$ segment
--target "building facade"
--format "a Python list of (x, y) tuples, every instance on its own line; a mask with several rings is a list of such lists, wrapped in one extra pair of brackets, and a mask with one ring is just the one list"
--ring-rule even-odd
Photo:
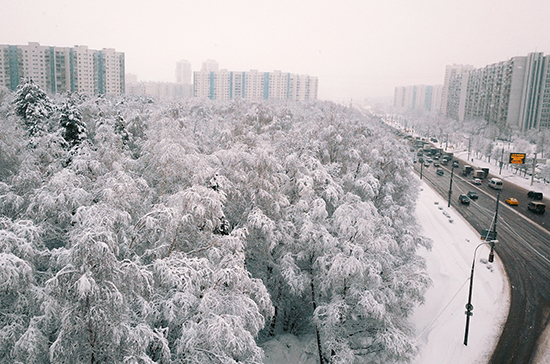
[(112, 95), (117, 96), (125, 93), (125, 62), (124, 53), (118, 52), (113, 49), (92, 50), (85, 46), (65, 47), (43, 46), (35, 42), (29, 42), (28, 45), (0, 45), (0, 84), (12, 90), (16, 89), (23, 78), (30, 78), (44, 90), (51, 93), (74, 92), (79, 92), (91, 95)]
[(192, 72), (191, 63), (185, 60), (181, 60), (177, 62), (176, 63), (176, 83), (185, 84), (192, 84)]
[(406, 86), (396, 87), (394, 91), (394, 106), (399, 109), (404, 110), (420, 110), (435, 113), (440, 112), (443, 86), (439, 85), (415, 85), (411, 86)]
[(316, 77), (286, 73), (280, 71), (268, 72), (261, 72), (254, 70), (239, 72), (224, 70), (212, 71), (204, 67), (201, 71), (194, 72), (194, 96), (201, 99), (224, 100), (242, 99), (251, 100), (284, 100), (303, 101), (316, 100), (318, 91), (318, 79)]
[(534, 129), (538, 130), (550, 127), (550, 57), (536, 51), (525, 56), (514, 57), (508, 60), (476, 69), (467, 69), (463, 72), (452, 75), (448, 81), (446, 109), (446, 115), (461, 122), (467, 120), (483, 119), (503, 127), (510, 127), (523, 131)]

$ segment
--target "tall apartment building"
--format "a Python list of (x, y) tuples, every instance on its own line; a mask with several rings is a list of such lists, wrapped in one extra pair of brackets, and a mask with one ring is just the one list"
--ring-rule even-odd
[[(449, 90), (452, 90), (458, 86), (456, 80), (457, 78), (462, 80), (462, 75), (466, 74), (468, 70), (472, 70), (475, 68), (471, 65), (455, 65), (450, 66), (446, 66), (445, 76), (444, 81), (442, 92), (441, 103), (441, 113), (447, 115), (447, 109), (449, 102)], [(458, 115), (458, 106), (456, 112)], [(451, 101), (452, 104), (456, 101)]]
[(29, 42), (28, 45), (0, 45), (0, 84), (14, 91), (23, 78), (30, 78), (45, 91), (55, 93), (76, 91), (92, 95), (122, 95), (125, 91), (125, 62), (124, 53), (117, 52), (113, 49), (92, 50), (85, 46), (65, 47), (43, 46), (35, 42)]
[(260, 72), (256, 70), (237, 72), (225, 70), (211, 71), (204, 67), (201, 71), (194, 72), (194, 96), (202, 99), (223, 100), (241, 99), (252, 100), (288, 100), (301, 101), (316, 100), (318, 91), (318, 81), (317, 77), (284, 73), (280, 71), (268, 72)]
[(459, 121), (481, 119), (503, 126), (513, 127), (523, 131), (534, 129), (550, 128), (550, 56), (545, 56), (540, 51), (523, 56), (513, 57), (509, 60), (489, 65), (483, 68), (471, 69), (451, 77), (448, 84), (447, 115)]
[(192, 84), (192, 72), (191, 63), (185, 60), (181, 60), (177, 62), (176, 63), (176, 83), (187, 84)]
[(442, 91), (443, 87), (440, 85), (414, 85), (412, 86), (406, 86), (396, 87), (394, 91), (394, 106), (399, 109), (420, 110), (435, 113), (440, 111), (441, 107)]

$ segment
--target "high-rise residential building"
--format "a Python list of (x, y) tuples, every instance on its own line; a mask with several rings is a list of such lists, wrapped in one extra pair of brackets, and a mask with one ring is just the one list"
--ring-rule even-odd
[(545, 56), (540, 51), (523, 56), (513, 57), (509, 60), (489, 65), (483, 68), (471, 69), (459, 74), (450, 77), (449, 82), (447, 106), (447, 115), (459, 121), (481, 119), (494, 123), (500, 126), (507, 126), (523, 131), (534, 129), (550, 128), (550, 56)]
[(406, 86), (396, 87), (394, 93), (394, 107), (404, 110), (420, 110), (435, 113), (440, 112), (443, 85), (414, 85), (412, 86)]
[(445, 75), (442, 92), (441, 103), (441, 113), (447, 115), (447, 109), (449, 101), (449, 89), (457, 86), (455, 84), (451, 85), (451, 82), (456, 78), (462, 78), (461, 75), (465, 74), (467, 71), (475, 69), (472, 65), (457, 65), (455, 64), (450, 66), (446, 66)]
[(125, 92), (125, 62), (124, 53), (108, 48), (101, 50), (92, 50), (85, 46), (65, 47), (43, 46), (35, 42), (29, 42), (28, 45), (0, 45), (0, 84), (12, 90), (16, 89), (23, 78), (30, 78), (45, 91), (53, 93), (68, 92), (79, 92), (91, 95), (97, 95), (101, 94), (118, 96)]
[(192, 84), (192, 72), (191, 63), (185, 60), (181, 60), (177, 62), (176, 63), (176, 83), (185, 84)]
[(252, 100), (288, 100), (301, 101), (316, 100), (318, 91), (318, 81), (317, 77), (284, 73), (280, 71), (268, 72), (260, 72), (256, 70), (237, 72), (225, 70), (215, 71), (209, 71), (203, 67), (203, 70), (194, 72), (194, 96), (202, 99), (223, 100), (241, 99)]
[(211, 72), (215, 72), (219, 71), (219, 65), (217, 61), (213, 60), (210, 59), (210, 60), (203, 61), (201, 70), (204, 71)]

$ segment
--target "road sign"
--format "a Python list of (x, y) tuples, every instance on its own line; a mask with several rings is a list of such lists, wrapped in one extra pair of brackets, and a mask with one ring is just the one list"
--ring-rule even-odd
[(526, 155), (525, 153), (510, 153), (509, 163), (512, 164), (524, 164), (525, 159)]

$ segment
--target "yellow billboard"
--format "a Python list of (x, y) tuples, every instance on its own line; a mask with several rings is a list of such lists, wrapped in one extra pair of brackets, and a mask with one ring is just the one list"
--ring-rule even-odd
[(510, 153), (509, 163), (512, 164), (524, 164), (525, 159), (526, 155), (525, 153)]

